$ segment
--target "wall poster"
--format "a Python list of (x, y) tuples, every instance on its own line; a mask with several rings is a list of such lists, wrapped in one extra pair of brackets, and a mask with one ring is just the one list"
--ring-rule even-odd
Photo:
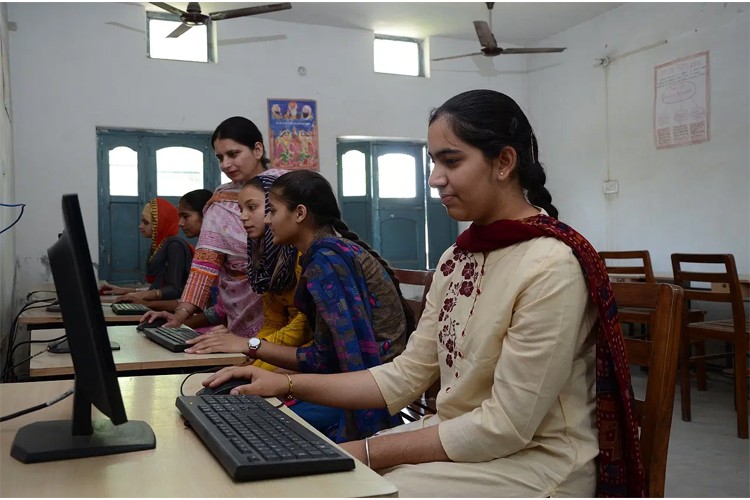
[(709, 52), (705, 51), (662, 64), (655, 67), (654, 131), (656, 148), (661, 149), (701, 143), (710, 140), (709, 101)]
[(301, 169), (319, 170), (319, 155), (316, 100), (299, 99), (274, 99), (268, 98), (269, 129), (269, 152), (272, 167), (292, 170)]

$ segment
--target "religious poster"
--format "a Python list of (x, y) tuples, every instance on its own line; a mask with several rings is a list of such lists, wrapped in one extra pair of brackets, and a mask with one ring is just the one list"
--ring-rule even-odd
[(709, 101), (709, 52), (705, 51), (678, 59), (655, 67), (654, 129), (656, 148), (661, 149), (696, 144), (710, 140)]
[(272, 167), (293, 170), (300, 169), (319, 170), (319, 156), (316, 101), (300, 99), (268, 99), (269, 127), (269, 153)]

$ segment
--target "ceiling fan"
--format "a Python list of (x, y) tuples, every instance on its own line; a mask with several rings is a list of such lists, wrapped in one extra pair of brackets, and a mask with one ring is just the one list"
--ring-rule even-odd
[(482, 48), (479, 52), (431, 59), (433, 61), (438, 61), (481, 55), (488, 57), (494, 57), (503, 54), (518, 54), (551, 53), (560, 52), (565, 51), (566, 47), (529, 48), (512, 48), (504, 49), (498, 46), (495, 38), (492, 32), (492, 10), (494, 6), (494, 2), (486, 2), (488, 13), (489, 23), (485, 21), (474, 21), (473, 23), (480, 43)]
[(220, 11), (207, 14), (202, 14), (199, 2), (189, 2), (185, 11), (166, 3), (158, 2), (149, 2), (152, 4), (179, 16), (182, 24), (166, 37), (169, 38), (177, 38), (186, 32), (194, 26), (201, 26), (207, 24), (208, 22), (267, 13), (291, 9), (292, 7), (291, 3), (281, 3), (255, 6), (230, 10)]

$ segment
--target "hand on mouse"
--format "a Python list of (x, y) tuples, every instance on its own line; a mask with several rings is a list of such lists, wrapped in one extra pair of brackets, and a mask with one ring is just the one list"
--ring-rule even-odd
[(247, 354), (249, 351), (247, 339), (239, 336), (235, 335), (224, 326), (220, 325), (212, 329), (206, 333), (194, 339), (188, 340), (185, 342), (192, 345), (183, 352), (193, 354), (226, 353), (243, 353)]
[(140, 319), (140, 323), (148, 322), (148, 323), (152, 322), (157, 319), (164, 319), (168, 321), (162, 326), (169, 327), (178, 327), (181, 325), (174, 320), (175, 316), (169, 312), (163, 311), (149, 311), (143, 315)]
[(203, 381), (203, 386), (215, 388), (232, 378), (240, 378), (249, 380), (248, 385), (235, 388), (229, 393), (233, 395), (246, 394), (259, 395), (265, 397), (277, 397), (282, 399), (289, 393), (289, 384), (287, 376), (283, 374), (278, 374), (264, 369), (251, 366), (235, 366), (223, 368)]

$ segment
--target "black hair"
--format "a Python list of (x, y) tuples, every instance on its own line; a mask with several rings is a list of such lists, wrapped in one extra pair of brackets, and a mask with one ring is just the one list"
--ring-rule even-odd
[(454, 96), (432, 112), (429, 121), (429, 125), (441, 118), (445, 119), (454, 134), (464, 142), (481, 150), (488, 160), (496, 160), (504, 147), (509, 146), (515, 150), (517, 155), (515, 173), (530, 203), (542, 208), (552, 217), (558, 218), (558, 210), (552, 203), (551, 193), (544, 187), (547, 178), (543, 167), (539, 160), (538, 144), (532, 128), (526, 116), (515, 101), (507, 95), (491, 90), (472, 90)]
[(256, 125), (250, 120), (244, 117), (238, 116), (227, 118), (220, 123), (212, 134), (211, 141), (212, 147), (217, 140), (222, 139), (230, 139), (236, 142), (244, 145), (251, 149), (255, 148), (256, 143), (263, 145), (264, 153), (260, 160), (263, 168), (266, 170), (270, 161), (265, 155), (265, 148), (262, 134)]
[(400, 289), (400, 284), (393, 271), (386, 261), (354, 232), (350, 230), (341, 217), (341, 212), (330, 183), (319, 173), (308, 170), (297, 170), (285, 174), (277, 178), (270, 190), (274, 195), (281, 199), (288, 209), (293, 210), (299, 205), (304, 205), (316, 228), (332, 228), (343, 237), (355, 243), (373, 255), (385, 269), (395, 286), (406, 318), (407, 334), (413, 332), (416, 327), (416, 321), (413, 311), (405, 300)]
[(198, 213), (202, 219), (203, 213), (203, 209), (213, 194), (210, 190), (204, 189), (199, 189), (187, 193), (180, 198), (179, 202), (183, 202), (188, 205), (190, 209)]

